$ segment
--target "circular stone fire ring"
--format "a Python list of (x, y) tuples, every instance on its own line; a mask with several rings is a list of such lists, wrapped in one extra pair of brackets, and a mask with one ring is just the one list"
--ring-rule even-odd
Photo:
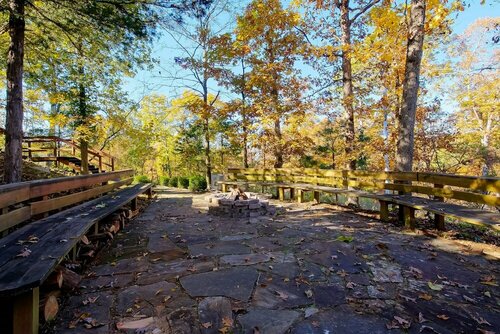
[(225, 216), (236, 218), (251, 217), (257, 217), (267, 215), (276, 215), (276, 207), (268, 202), (272, 195), (264, 194), (260, 194), (245, 192), (248, 199), (233, 199), (230, 193), (216, 193), (206, 197), (208, 204), (209, 214)]

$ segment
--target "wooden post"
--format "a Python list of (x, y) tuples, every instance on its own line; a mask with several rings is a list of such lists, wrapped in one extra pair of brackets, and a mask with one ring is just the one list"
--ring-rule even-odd
[(32, 155), (31, 146), (31, 142), (28, 141), (27, 146), (28, 144), (28, 157), (31, 162), (32, 159)]
[(137, 197), (135, 197), (131, 202), (131, 210), (133, 211), (137, 210), (138, 205), (137, 201)]
[(76, 149), (75, 145), (76, 145), (74, 141), (74, 140), (71, 141), (72, 145), (71, 144), (72, 148), (72, 155), (75, 156), (76, 156)]
[(295, 188), (291, 188), (289, 189), (290, 195), (290, 200), (292, 200), (292, 202), (295, 198)]
[(94, 235), (97, 235), (99, 232), (99, 222), (96, 222), (94, 225)]
[(13, 334), (38, 334), (39, 324), (39, 288), (37, 287), (14, 298), (13, 309)]
[[(436, 229), (441, 230), (445, 230), (445, 222), (444, 217), (443, 215), (435, 214), (434, 217), (434, 222)], [(444, 202), (444, 197), (438, 196), (434, 196), (434, 200), (441, 202)], [(434, 188), (443, 189), (445, 185), (441, 184), (434, 184)]]
[(380, 220), (387, 222), (389, 219), (389, 213), (388, 202), (381, 200), (379, 200), (380, 206)]
[(111, 170), (114, 171), (115, 169), (115, 163), (114, 158), (111, 158)]
[(314, 191), (314, 200), (316, 204), (319, 204), (320, 202), (320, 192), (318, 191)]
[(103, 171), (102, 162), (102, 158), (99, 154), (98, 159), (98, 166), (99, 172), (102, 172)]
[(400, 208), (401, 210), (401, 206), (403, 210), (404, 220), (404, 224), (405, 228), (409, 229), (414, 230), (416, 226), (415, 225), (415, 211), (413, 208), (405, 206), (402, 206), (400, 204)]
[(297, 202), (299, 203), (303, 203), (304, 201), (304, 192), (301, 188), (297, 189)]
[(153, 192), (151, 187), (149, 188), (148, 188), (146, 192), (147, 196), (148, 199), (152, 199), (153, 195)]
[(278, 187), (278, 196), (280, 201), (284, 201), (284, 188), (282, 187)]
[(222, 192), (225, 192), (223, 193), (227, 192), (227, 184), (223, 183), (222, 182), (221, 187)]

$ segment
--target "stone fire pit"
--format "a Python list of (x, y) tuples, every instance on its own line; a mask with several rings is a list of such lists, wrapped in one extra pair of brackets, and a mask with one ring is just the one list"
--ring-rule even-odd
[(234, 199), (231, 192), (228, 193), (216, 193), (206, 197), (208, 204), (210, 214), (226, 216), (235, 218), (250, 217), (256, 217), (266, 215), (272, 215), (276, 214), (276, 207), (268, 202), (272, 195), (264, 194), (259, 194), (247, 192), (245, 194), (248, 199)]

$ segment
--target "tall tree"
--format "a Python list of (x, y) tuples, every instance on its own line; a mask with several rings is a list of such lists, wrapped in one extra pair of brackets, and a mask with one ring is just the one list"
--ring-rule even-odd
[[(203, 122), (202, 126), (204, 138), (204, 145), (207, 187), (210, 188), (212, 177), (211, 141), (210, 125), (211, 119), (215, 116), (213, 112), (215, 104), (219, 98), (219, 91), (211, 97), (211, 84), (222, 74), (225, 58), (220, 58), (219, 39), (227, 39), (228, 35), (224, 33), (228, 25), (219, 23), (220, 17), (223, 13), (227, 13), (229, 9), (227, 0), (208, 0), (192, 2), (192, 7), (185, 12), (185, 19), (175, 24), (169, 22), (165, 24), (166, 30), (181, 50), (184, 55), (175, 58), (176, 64), (189, 73), (179, 81), (184, 87), (198, 93), (203, 100), (201, 118)], [(179, 80), (177, 75), (171, 75), (170, 79)]]
[(7, 81), (6, 127), (5, 153), (4, 164), (4, 181), (7, 183), (17, 182), (21, 181), (22, 169), (23, 105), (23, 73), (24, 51), (25, 19), (25, 0), (8, 0), (8, 6), (9, 14), (8, 29), (10, 41), (7, 57), (7, 71), (6, 75)]
[[(325, 22), (330, 22), (321, 15), (317, 15), (320, 27), (318, 37), (323, 40), (333, 43), (317, 51), (321, 59), (327, 59), (328, 62), (336, 61), (339, 57), (341, 61), (342, 85), (342, 104), (344, 111), (344, 121), (343, 119), (345, 154), (347, 159), (346, 164), (346, 168), (350, 170), (356, 169), (356, 164), (355, 145), (356, 141), (355, 120), (355, 89), (353, 81), (353, 34), (357, 33), (356, 39), (362, 38), (365, 34), (362, 20), (364, 15), (369, 12), (372, 7), (378, 4), (381, 0), (319, 0), (313, 1), (309, 0), (308, 2), (313, 2), (316, 7), (315, 12), (320, 8), (326, 9), (329, 13), (334, 22), (329, 26), (325, 26)], [(335, 33), (335, 28), (331, 26), (340, 26), (340, 43), (338, 42), (339, 38)], [(332, 83), (336, 80), (330, 80)]]
[(403, 90), (402, 101), (399, 117), (399, 126), (396, 157), (396, 170), (401, 171), (411, 171), (413, 164), (415, 118), (416, 114), (419, 85), (420, 69), (423, 50), (426, 0), (412, 0), (410, 8), (410, 19), (407, 40), (407, 46), (405, 68), (405, 75), (403, 83)]
[(304, 105), (301, 92), (305, 90), (304, 80), (299, 76), (299, 71), (294, 66), (302, 53), (304, 45), (304, 37), (294, 28), (300, 25), (300, 15), (292, 10), (284, 9), (279, 0), (254, 0), (246, 9), (243, 15), (238, 18), (238, 24), (236, 30), (237, 42), (243, 44), (248, 51), (247, 58), (252, 69), (248, 76), (252, 91), (252, 98), (259, 114), (265, 132), (274, 139), (269, 144), (272, 148), (274, 156), (274, 167), (279, 168), (283, 167), (287, 144), (283, 134), (283, 125), (292, 114), (304, 112)]

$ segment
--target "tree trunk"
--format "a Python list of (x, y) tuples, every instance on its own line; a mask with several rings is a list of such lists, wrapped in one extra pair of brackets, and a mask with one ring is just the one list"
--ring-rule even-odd
[(282, 168), (284, 163), (283, 156), (282, 142), (281, 144), (282, 139), (281, 124), (279, 116), (275, 121), (274, 127), (277, 144), (276, 142), (275, 146), (275, 159), (274, 168)]
[(10, 41), (7, 57), (7, 71), (6, 75), (7, 81), (6, 125), (5, 142), (4, 175), (4, 182), (9, 183), (20, 182), (22, 177), (22, 157), (23, 117), (23, 75), (24, 41), (25, 29), (24, 10), (25, 4), (24, 0), (9, 0), (9, 7), (10, 12), (8, 26)]
[(343, 103), (345, 115), (345, 152), (347, 159), (346, 169), (351, 170), (356, 169), (356, 159), (352, 156), (354, 152), (355, 133), (354, 120), (354, 110), (353, 103), (354, 97), (352, 77), (352, 70), (350, 50), (351, 44), (351, 22), (349, 16), (349, 0), (342, 0), (340, 5), (341, 17), (342, 43), (342, 62), (343, 84)]
[(203, 126), (204, 131), (205, 141), (205, 153), (206, 173), (207, 189), (210, 190), (211, 186), (212, 172), (211, 168), (210, 147), (210, 141), (209, 124), (209, 120), (207, 116), (204, 121), (204, 128)]
[(396, 160), (396, 170), (401, 171), (411, 171), (413, 166), (414, 144), (414, 131), (417, 103), (419, 84), (420, 67), (421, 63), (424, 37), (425, 7), (425, 0), (411, 0), (410, 18), (407, 47), (405, 70), (405, 76), (403, 84), (403, 88), (402, 103), (399, 116), (399, 125)]
[(89, 162), (88, 155), (88, 143), (86, 140), (82, 139), (80, 141), (80, 147), (81, 167), (81, 174), (89, 174), (89, 165), (88, 160)]

